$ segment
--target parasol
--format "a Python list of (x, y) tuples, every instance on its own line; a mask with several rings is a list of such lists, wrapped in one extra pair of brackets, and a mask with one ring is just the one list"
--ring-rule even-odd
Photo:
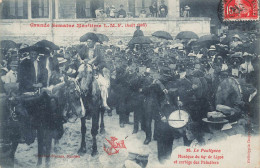
[(43, 47), (38, 47), (33, 45), (33, 46), (26, 47), (22, 49), (19, 50), (20, 53), (30, 52), (31, 51), (35, 51), (39, 53), (40, 54), (49, 54), (50, 52), (47, 48)]
[(242, 41), (243, 41), (247, 39), (247, 35), (245, 33), (241, 31), (229, 31), (227, 35), (221, 42), (221, 43), (225, 44), (229, 44), (232, 40), (235, 36), (236, 37)]
[(179, 40), (186, 39), (198, 39), (199, 38), (197, 34), (191, 31), (183, 31), (179, 33), (178, 33), (176, 37), (176, 39), (181, 39)]
[(100, 42), (101, 41), (102, 42), (107, 41), (108, 43), (109, 39), (106, 35), (102, 34), (96, 34)]
[(87, 33), (80, 37), (80, 42), (85, 42), (90, 39), (91, 40), (95, 42), (99, 42), (100, 41), (97, 35), (94, 33), (88, 32), (90, 33)]
[(217, 36), (213, 35), (203, 35), (205, 36), (202, 36), (198, 39), (197, 43), (200, 45), (206, 46), (207, 47), (211, 47), (209, 46), (214, 45), (220, 42)]
[(128, 45), (139, 44), (149, 44), (154, 42), (148, 37), (142, 36), (137, 36), (139, 37), (134, 37), (129, 41)]
[(152, 36), (153, 36), (164, 39), (169, 40), (173, 40), (172, 36), (170, 35), (171, 34), (165, 31), (157, 31), (153, 33)]
[(42, 40), (40, 41), (35, 44), (34, 45), (34, 46), (41, 47), (49, 48), (51, 50), (59, 50), (60, 49), (59, 46), (55, 45), (53, 42), (46, 40)]
[(11, 48), (17, 48), (17, 45), (14, 41), (10, 40), (2, 40), (1, 43), (2, 44), (0, 44), (2, 49), (7, 49), (7, 50)]

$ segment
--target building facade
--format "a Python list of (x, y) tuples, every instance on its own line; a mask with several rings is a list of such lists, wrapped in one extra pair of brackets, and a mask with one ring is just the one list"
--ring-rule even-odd
[[(100, 0), (2, 0), (1, 6), (2, 10), (1, 19), (21, 19), (42, 18), (65, 19), (88, 18), (95, 18), (95, 10), (101, 8), (105, 10), (109, 7), (114, 6), (118, 10), (122, 4), (127, 13), (132, 16), (137, 17), (140, 15), (141, 10), (145, 10), (149, 14), (149, 7), (155, 2), (159, 7), (161, 3), (161, 0)], [(169, 8), (169, 16), (177, 17), (179, 14), (179, 0), (175, 0), (171, 1), (169, 0), (164, 2)]]
[[(162, 30), (167, 31), (174, 36), (181, 31), (193, 31), (200, 35), (210, 34), (210, 17), (181, 17), (180, 8), (182, 4), (181, 0), (165, 0), (165, 4), (168, 8), (168, 13), (167, 17), (161, 18), (150, 17), (150, 12), (149, 8), (154, 1), (158, 7), (161, 5), (161, 0), (2, 0), (1, 5), (1, 39), (12, 39), (17, 40), (22, 39), (19, 37), (26, 37), (34, 41), (42, 38), (58, 42), (70, 39), (76, 39), (87, 32), (93, 31), (100, 33), (104, 33), (110, 36), (131, 36), (135, 30), (135, 26), (139, 24), (143, 26), (141, 28), (147, 36), (151, 35), (154, 31)], [(116, 10), (120, 9), (120, 5), (122, 5), (127, 14), (127, 18), (96, 18), (95, 11), (98, 9), (104, 9), (105, 13), (107, 8), (113, 6)], [(139, 17), (142, 10), (146, 11), (146, 17)], [(82, 25), (85, 27), (80, 27), (77, 25)], [(112, 25), (117, 25), (116, 27)]]

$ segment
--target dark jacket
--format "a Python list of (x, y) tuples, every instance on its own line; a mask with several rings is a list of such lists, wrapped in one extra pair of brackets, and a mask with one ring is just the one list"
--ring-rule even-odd
[(38, 72), (37, 81), (36, 78), (34, 64), (34, 62), (30, 59), (26, 59), (22, 61), (19, 68), (18, 75), (19, 88), (21, 92), (35, 91), (34, 90), (33, 84), (36, 84), (36, 80), (38, 84), (39, 83), (42, 83), (44, 87), (45, 85), (46, 87), (46, 83), (44, 79), (44, 69), (41, 62), (39, 60), (38, 65)]
[[(160, 13), (160, 17), (166, 17), (168, 13), (168, 7), (165, 5), (161, 5), (159, 8)], [(162, 8), (163, 9), (165, 9), (164, 13), (163, 11)]]
[(136, 30), (134, 33), (133, 37), (145, 36), (144, 35), (142, 30), (141, 30)]
[(140, 91), (140, 90), (142, 87), (144, 80), (143, 82), (142, 78), (135, 73), (131, 74), (128, 74), (128, 78), (127, 78), (129, 82), (128, 81), (128, 86), (130, 93), (128, 100), (129, 110), (130, 108), (132, 112), (133, 110), (134, 112), (135, 108), (140, 108), (144, 105), (143, 104), (145, 97)]
[(122, 15), (124, 19), (126, 16), (126, 11), (124, 9), (120, 9), (118, 12), (118, 18), (121, 14)]
[(184, 106), (185, 106), (191, 102), (192, 102), (192, 97), (194, 94), (193, 90), (192, 89), (192, 84), (190, 80), (186, 78), (182, 78), (184, 79), (178, 79), (176, 82), (169, 85), (168, 86), (169, 90), (171, 88), (176, 88), (178, 89), (174, 92), (171, 92), (171, 97), (175, 100), (173, 100), (175, 105), (177, 105), (177, 97), (181, 98), (180, 99), (180, 101), (182, 101)]
[(150, 13), (155, 14), (159, 13), (158, 12), (158, 11), (157, 7), (151, 6), (149, 7)]

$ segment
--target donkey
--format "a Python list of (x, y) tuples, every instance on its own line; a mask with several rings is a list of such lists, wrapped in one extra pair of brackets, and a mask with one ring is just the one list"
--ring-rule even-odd
[(60, 132), (60, 138), (63, 133), (62, 116), (59, 111), (57, 101), (55, 98), (51, 97), (45, 92), (41, 94), (36, 96), (32, 96), (28, 97), (21, 96), (17, 98), (8, 105), (10, 110), (12, 109), (11, 113), (11, 117), (9, 118), (12, 122), (16, 121), (18, 123), (17, 130), (13, 130), (16, 134), (16, 136), (12, 136), (11, 141), (12, 145), (9, 157), (11, 160), (11, 167), (13, 167), (13, 163), (16, 149), (17, 149), (19, 143), (21, 143), (21, 139), (25, 138), (23, 142), (27, 143), (28, 145), (34, 142), (36, 136), (37, 136), (38, 148), (38, 157), (37, 166), (42, 165), (42, 158), (46, 156), (45, 165), (46, 167), (50, 167), (50, 157), (52, 138), (55, 138), (54, 133), (55, 131)]
[[(105, 132), (104, 125), (104, 114), (106, 110), (110, 110), (106, 103), (106, 99), (108, 98), (108, 90), (110, 79), (110, 73), (108, 69), (104, 68), (103, 69), (103, 76), (102, 74), (97, 72), (97, 70), (93, 69), (89, 69), (88, 74), (88, 82), (84, 84), (89, 87), (85, 97), (86, 108), (87, 112), (85, 114), (81, 119), (81, 132), (82, 136), (80, 150), (79, 148), (78, 153), (82, 155), (82, 154), (86, 153), (86, 144), (85, 140), (86, 128), (85, 122), (86, 124), (86, 117), (90, 114), (92, 118), (92, 125), (91, 132), (93, 140), (92, 148), (92, 152), (91, 155), (94, 156), (98, 154), (97, 147), (97, 142), (96, 137), (98, 133), (99, 125), (99, 119), (101, 114), (100, 134)], [(89, 66), (88, 68), (93, 68)]]

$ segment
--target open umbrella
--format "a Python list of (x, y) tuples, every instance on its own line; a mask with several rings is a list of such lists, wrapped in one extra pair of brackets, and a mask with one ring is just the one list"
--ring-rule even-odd
[(202, 36), (198, 39), (197, 43), (200, 45), (207, 46), (214, 45), (220, 42), (217, 36), (213, 35), (206, 35)]
[(233, 38), (237, 38), (241, 40), (242, 41), (246, 40), (247, 36), (248, 35), (240, 31), (231, 31), (229, 32), (228, 32), (227, 36), (220, 42), (223, 44), (229, 44), (232, 40)]
[(157, 31), (153, 33), (152, 36), (153, 36), (164, 39), (169, 40), (173, 40), (172, 36), (170, 35), (171, 34), (165, 31)]
[(50, 52), (47, 48), (43, 47), (39, 47), (34, 45), (32, 46), (26, 47), (19, 50), (20, 53), (30, 52), (31, 51), (35, 51), (41, 54), (49, 54)]
[(84, 35), (80, 37), (80, 42), (85, 42), (90, 39), (91, 40), (95, 42), (99, 42), (100, 41), (97, 35), (94, 33), (88, 32), (90, 33), (87, 33)]
[(2, 40), (0, 44), (2, 46), (0, 48), (8, 50), (8, 49), (13, 48), (17, 48), (17, 45), (14, 41), (10, 40)]
[(129, 41), (128, 45), (139, 44), (149, 44), (154, 42), (148, 37), (142, 36), (137, 36), (139, 37), (134, 37)]
[(102, 34), (96, 34), (99, 40), (99, 41), (104, 42), (105, 41), (109, 41), (109, 39), (106, 35)]
[(181, 39), (179, 40), (186, 39), (198, 39), (199, 38), (197, 34), (191, 31), (183, 31), (179, 33), (178, 33), (176, 37), (176, 39)]
[(41, 47), (49, 48), (51, 50), (59, 50), (60, 49), (59, 46), (55, 45), (53, 42), (46, 40), (42, 40), (40, 41), (35, 44), (34, 45), (34, 46)]

